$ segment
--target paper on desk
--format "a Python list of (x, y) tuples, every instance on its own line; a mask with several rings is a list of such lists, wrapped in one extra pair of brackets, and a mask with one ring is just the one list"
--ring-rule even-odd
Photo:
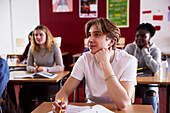
[(16, 76), (14, 76), (14, 79), (27, 78), (35, 78), (33, 77), (34, 73), (32, 74), (27, 74)]
[(94, 107), (93, 105), (91, 109), (87, 109), (80, 112), (81, 113), (113, 113), (115, 112), (111, 111), (105, 107), (101, 105), (94, 105)]
[[(92, 108), (89, 106), (79, 106), (71, 105), (67, 105), (66, 111), (68, 112), (66, 113), (115, 113), (111, 111), (105, 107), (101, 105), (96, 105), (92, 106)], [(51, 112), (47, 112), (49, 113), (53, 113), (53, 111), (49, 111)]]

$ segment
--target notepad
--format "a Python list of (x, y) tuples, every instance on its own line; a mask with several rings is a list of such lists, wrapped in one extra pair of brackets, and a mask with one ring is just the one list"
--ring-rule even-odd
[(105, 107), (101, 105), (87, 106), (82, 106), (68, 105), (66, 110), (67, 112), (68, 113), (113, 113), (115, 112), (111, 111)]
[(105, 107), (101, 105), (95, 105), (93, 106), (92, 107), (92, 108), (84, 110), (78, 113), (113, 113), (115, 112), (111, 111)]
[(53, 74), (46, 72), (37, 72), (39, 73), (27, 74), (16, 76), (14, 76), (14, 79), (25, 78), (54, 78), (59, 74)]

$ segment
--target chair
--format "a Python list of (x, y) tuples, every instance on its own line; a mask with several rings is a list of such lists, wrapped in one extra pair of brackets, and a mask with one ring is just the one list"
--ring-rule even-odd
[(84, 47), (87, 48), (88, 46), (87, 42), (88, 44), (88, 38), (85, 38), (84, 41)]
[(131, 103), (133, 104), (135, 101), (135, 88), (134, 86), (133, 94), (131, 98)]
[(124, 37), (120, 37), (119, 41), (116, 46), (117, 48), (122, 49), (125, 47), (125, 38)]
[(53, 38), (57, 45), (59, 45), (60, 48), (61, 45), (61, 39), (62, 41), (61, 37), (55, 37)]
[[(86, 97), (85, 97), (85, 79), (83, 78), (83, 80), (81, 81), (77, 88), (73, 91), (73, 102), (75, 102), (76, 99), (76, 91), (77, 91), (77, 101), (79, 102), (80, 101), (80, 96), (79, 93), (80, 92), (79, 89), (81, 88), (79, 86), (81, 83), (83, 83), (83, 88), (84, 88), (84, 103), (86, 99)], [(71, 71), (75, 64), (77, 59), (79, 58), (75, 59), (75, 62), (72, 63), (72, 64), (70, 64)], [(74, 60), (74, 59), (73, 60)]]

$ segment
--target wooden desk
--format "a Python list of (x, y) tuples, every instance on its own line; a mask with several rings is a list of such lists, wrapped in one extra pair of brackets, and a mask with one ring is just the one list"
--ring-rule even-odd
[[(7, 59), (10, 58), (14, 58), (15, 56), (15, 58), (22, 55), (21, 53), (10, 53), (8, 54), (7, 55)], [(70, 53), (68, 52), (62, 52), (62, 56), (68, 55)]]
[(18, 68), (16, 67), (26, 68), (26, 64), (22, 63), (10, 62), (8, 62), (9, 69), (10, 68)]
[[(22, 55), (22, 53), (10, 53), (8, 54), (7, 55), (7, 59), (10, 58), (14, 58), (15, 56), (15, 58)], [(68, 55), (70, 53), (68, 52), (62, 52), (62, 56)]]
[[(112, 111), (114, 111), (116, 113), (154, 113), (153, 109), (151, 105), (129, 105), (127, 109), (125, 110), (120, 111), (116, 110), (115, 105), (113, 104), (99, 104), (102, 105), (111, 110)], [(52, 110), (52, 102), (44, 102), (40, 105), (33, 111), (30, 113), (47, 113)], [(96, 104), (92, 103), (94, 104), (90, 103), (68, 103), (72, 105), (83, 106), (92, 106)]]
[(168, 80), (160, 80), (160, 73), (156, 73), (154, 76), (150, 77), (151, 76), (147, 77), (142, 77), (138, 76), (137, 79), (137, 84), (145, 85), (146, 84), (158, 84), (157, 88), (158, 87), (161, 86), (166, 87), (167, 91), (167, 96), (166, 109), (167, 113), (169, 113), (169, 98), (170, 84), (170, 71), (168, 74)]
[(62, 52), (62, 55), (63, 57), (69, 54), (69, 52)]
[[(16, 58), (18, 58), (18, 56), (21, 56), (22, 54), (15, 54), (15, 53), (10, 53), (10, 54), (7, 54), (8, 67), (9, 66), (9, 68), (25, 68), (25, 70), (27, 65), (25, 63), (16, 63)], [(62, 56), (64, 61), (66, 56), (69, 54), (69, 52), (62, 52)], [(9, 57), (10, 59), (8, 60)], [(15, 60), (14, 60), (15, 57)], [(12, 59), (11, 58), (12, 58)], [(11, 59), (11, 60), (10, 59)]]
[(22, 53), (10, 53), (8, 54), (7, 55), (7, 59), (10, 58), (17, 57), (22, 55)]
[(31, 83), (35, 82), (34, 83), (36, 82), (41, 83), (39, 82), (45, 83), (43, 82), (53, 83), (51, 82), (55, 83), (59, 81), (64, 77), (70, 73), (70, 71), (64, 71), (54, 73), (59, 75), (57, 76), (56, 77), (52, 79), (44, 78), (26, 78), (18, 79), (14, 79), (14, 76), (24, 75), (25, 74), (29, 74), (29, 72), (25, 71), (14, 71), (10, 72), (10, 77), (9, 82), (19, 83), (23, 82), (21, 83), (26, 82), (33, 82)]
[(170, 52), (169, 48), (163, 52), (162, 53), (168, 56), (170, 56)]
[[(10, 53), (8, 54), (7, 55), (7, 59), (10, 58), (17, 58), (23, 54), (19, 53)], [(62, 56), (65, 56), (69, 54), (69, 52), (62, 52)]]
[(153, 76), (145, 77), (141, 76), (137, 76), (137, 84), (153, 84), (166, 85), (170, 85), (170, 71), (168, 74), (168, 80), (160, 80), (160, 75), (161, 74), (157, 73)]
[[(61, 89), (62, 85), (62, 79), (71, 72), (69, 71), (64, 71), (54, 73), (59, 75), (57, 76), (56, 77), (52, 79), (44, 78), (26, 78), (16, 79), (16, 78), (14, 79), (15, 76), (24, 75), (24, 74), (28, 74), (31, 72), (23, 71), (14, 71), (10, 72), (10, 75), (9, 82), (13, 82), (12, 83), (21, 85), (28, 84), (28, 85), (31, 84), (46, 84), (51, 85), (55, 84), (54, 85), (58, 82), (60, 81), (59, 86)], [(20, 113), (21, 110), (19, 106), (19, 113)], [(19, 105), (20, 107), (20, 104)]]
[(82, 53), (77, 53), (72, 55), (73, 59), (73, 63), (77, 61), (77, 60), (80, 56)]

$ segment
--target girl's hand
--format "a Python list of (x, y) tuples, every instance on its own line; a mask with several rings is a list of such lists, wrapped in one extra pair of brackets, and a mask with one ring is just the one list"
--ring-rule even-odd
[(37, 70), (39, 71), (37, 72), (47, 72), (47, 68), (45, 67), (39, 66)]
[(20, 63), (20, 60), (18, 59), (17, 58), (16, 63)]
[(150, 43), (146, 42), (144, 47), (142, 48), (149, 48), (149, 44)]
[(34, 73), (37, 73), (38, 71), (38, 66), (34, 67)]
[(53, 113), (59, 113), (60, 109), (62, 109), (61, 113), (66, 113), (66, 110), (67, 104), (64, 100), (61, 104), (61, 100), (57, 100), (59, 101), (54, 101), (52, 105), (52, 107)]

